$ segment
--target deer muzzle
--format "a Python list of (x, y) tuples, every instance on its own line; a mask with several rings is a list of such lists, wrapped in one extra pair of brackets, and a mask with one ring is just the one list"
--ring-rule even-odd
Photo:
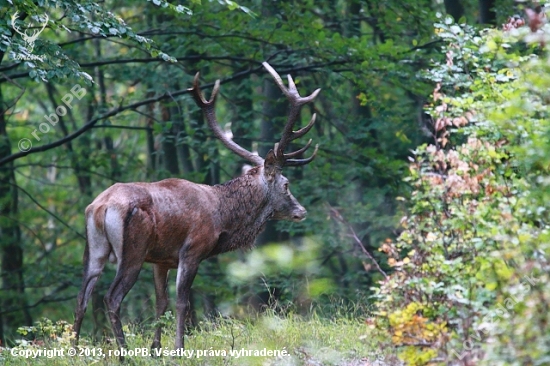
[(292, 214), (292, 218), (291, 218), (293, 222), (299, 222), (304, 221), (307, 215), (307, 211), (304, 207), (300, 206), (294, 210)]

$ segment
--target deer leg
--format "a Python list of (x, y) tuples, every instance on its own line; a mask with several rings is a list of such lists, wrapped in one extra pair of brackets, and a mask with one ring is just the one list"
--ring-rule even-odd
[[(74, 345), (78, 344), (79, 337), (82, 323), (90, 297), (97, 281), (101, 274), (108, 258), (110, 250), (108, 241), (105, 237), (88, 235), (89, 241), (86, 245), (83, 262), (84, 262), (84, 266), (83, 279), (81, 289), (78, 295), (75, 313), (75, 319), (73, 327), (75, 334)], [(94, 247), (90, 250), (90, 244)]]
[(108, 237), (118, 261), (117, 272), (114, 280), (106, 294), (104, 300), (115, 337), (120, 348), (124, 348), (126, 345), (125, 338), (120, 318), (120, 307), (124, 298), (136, 282), (140, 272), (146, 256), (148, 243), (151, 239), (151, 233), (145, 229), (151, 226), (151, 218), (147, 212), (136, 207), (129, 206), (126, 212), (122, 211), (107, 209), (105, 216), (105, 226)]
[(143, 260), (131, 263), (123, 260), (119, 266), (114, 280), (105, 296), (105, 302), (113, 331), (119, 347), (124, 348), (126, 347), (125, 338), (120, 319), (120, 306), (123, 299), (136, 282), (142, 266)]
[[(155, 291), (156, 295), (156, 320), (158, 321), (161, 316), (165, 313), (168, 306), (169, 301), (168, 296), (168, 274), (169, 268), (156, 264), (153, 266), (154, 270)], [(162, 327), (159, 325), (156, 329), (154, 338), (152, 346), (152, 349), (161, 349), (161, 341)]]
[(176, 318), (177, 322), (175, 346), (175, 350), (184, 348), (184, 338), (186, 327), (186, 320), (188, 316), (190, 305), (189, 300), (191, 287), (197, 272), (199, 261), (191, 258), (184, 258), (179, 261), (176, 283), (177, 285), (177, 300), (176, 304), (177, 314)]

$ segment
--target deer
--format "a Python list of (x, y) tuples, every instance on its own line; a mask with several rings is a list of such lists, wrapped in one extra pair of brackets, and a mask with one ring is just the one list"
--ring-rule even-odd
[[(321, 90), (317, 89), (307, 97), (301, 97), (290, 74), (287, 88), (279, 75), (266, 61), (262, 63), (290, 103), (288, 116), (280, 140), (263, 158), (238, 145), (220, 128), (215, 112), (215, 103), (220, 87), (220, 80), (216, 80), (209, 101), (203, 97), (199, 84), (199, 72), (195, 75), (192, 88), (188, 89), (216, 138), (228, 149), (254, 166), (242, 175), (222, 184), (212, 186), (194, 183), (183, 179), (171, 178), (152, 183), (116, 183), (98, 195), (85, 210), (87, 240), (83, 257), (84, 267), (82, 284), (77, 300), (73, 330), (77, 345), (85, 311), (94, 287), (108, 260), (116, 265), (116, 275), (104, 298), (107, 312), (118, 346), (124, 348), (126, 344), (120, 317), (121, 303), (136, 281), (144, 263), (152, 263), (156, 302), (156, 319), (160, 318), (168, 309), (168, 271), (176, 268), (176, 327), (175, 350), (183, 349), (191, 288), (201, 261), (225, 252), (252, 248), (256, 238), (263, 230), (268, 220), (283, 220), (299, 222), (306, 218), (307, 211), (290, 192), (288, 179), (281, 174), (284, 166), (302, 166), (310, 163), (317, 156), (318, 144), (309, 158), (300, 157), (311, 146), (311, 139), (301, 148), (292, 152), (284, 153), (290, 142), (303, 136), (313, 127), (316, 117), (315, 112), (306, 126), (293, 132), (302, 106), (313, 101)], [(151, 349), (160, 349), (162, 328), (157, 326)]]

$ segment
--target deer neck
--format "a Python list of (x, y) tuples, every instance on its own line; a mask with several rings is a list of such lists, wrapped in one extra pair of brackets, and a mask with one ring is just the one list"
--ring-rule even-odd
[(240, 248), (248, 248), (253, 246), (255, 239), (264, 228), (267, 222), (272, 215), (272, 209), (270, 204), (267, 184), (263, 181), (262, 177), (257, 174), (245, 174), (221, 185), (214, 186), (219, 193), (220, 203), (220, 208), (219, 212), (223, 231), (220, 240), (221, 251), (223, 252)]

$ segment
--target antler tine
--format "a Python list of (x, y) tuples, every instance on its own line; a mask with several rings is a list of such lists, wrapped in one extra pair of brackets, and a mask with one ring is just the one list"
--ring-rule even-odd
[(228, 149), (244, 159), (256, 165), (263, 165), (264, 159), (257, 155), (243, 148), (226, 136), (219, 126), (215, 113), (215, 102), (220, 86), (220, 80), (216, 81), (209, 101), (207, 101), (202, 94), (199, 83), (199, 73), (197, 72), (194, 78), (193, 87), (188, 89), (191, 93), (196, 103), (202, 110), (208, 125), (215, 135)]
[(291, 135), (290, 137), (289, 135), (289, 141), (292, 141), (306, 134), (313, 126), (315, 122), (316, 118), (316, 113), (314, 113), (311, 118), (310, 122), (304, 127), (297, 131), (293, 131)]
[(292, 105), (300, 106), (306, 104), (314, 99), (321, 90), (320, 88), (316, 89), (312, 94), (306, 97), (301, 97), (298, 92), (294, 82), (291, 75), (287, 75), (289, 86), (288, 88), (285, 86), (280, 75), (266, 62), (261, 63), (271, 75), (274, 79), (276, 83), (284, 94), (288, 97)]
[(211, 96), (210, 100), (207, 101), (202, 94), (199, 81), (200, 74), (201, 73), (197, 72), (194, 78), (193, 83), (193, 87), (188, 89), (192, 94), (196, 102), (199, 107), (203, 108), (215, 103), (215, 100), (219, 91), (220, 84), (220, 80), (216, 80)]
[(284, 154), (285, 160), (289, 158), (293, 158), (305, 152), (310, 146), (312, 142), (312, 139), (309, 139), (309, 140), (305, 146), (300, 149), (293, 152), (288, 153)]
[(288, 97), (289, 96), (287, 88), (285, 87), (283, 82), (280, 76), (267, 62), (263, 62), (262, 64), (271, 75), (274, 79), (276, 83), (284, 94)]
[(288, 159), (286, 160), (284, 165), (287, 166), (300, 166), (305, 165), (313, 161), (316, 156), (318, 149), (318, 144), (317, 144), (313, 153), (309, 158), (301, 159)]

